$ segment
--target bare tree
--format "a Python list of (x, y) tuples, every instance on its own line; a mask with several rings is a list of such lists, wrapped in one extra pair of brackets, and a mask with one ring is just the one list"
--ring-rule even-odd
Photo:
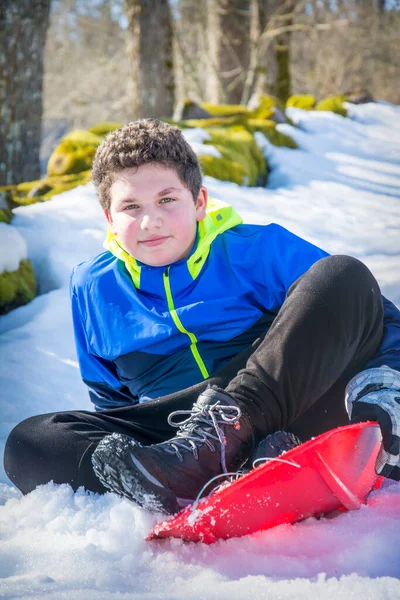
[(167, 0), (125, 0), (126, 10), (129, 23), (129, 52), (131, 60), (133, 84), (133, 113), (136, 118), (143, 117), (154, 117), (171, 116), (173, 112), (175, 99), (175, 90), (173, 61), (172, 28), (170, 10)]
[(21, 0), (14, 0), (10, 2), (1, 2), (0, 8), (0, 182), (3, 186), (40, 178), (40, 166), (39, 157), (41, 133), (42, 105), (43, 58), (46, 36), (49, 20), (50, 0), (32, 0), (28, 2)]

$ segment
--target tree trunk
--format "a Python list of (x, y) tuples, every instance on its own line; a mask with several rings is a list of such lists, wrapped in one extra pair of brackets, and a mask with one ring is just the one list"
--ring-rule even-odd
[[(290, 46), (291, 34), (289, 30), (276, 37), (274, 45), (275, 56), (277, 68), (276, 71), (276, 77), (271, 89), (272, 94), (280, 99), (285, 104), (291, 93), (290, 62)], [(293, 12), (296, 4), (296, 0), (291, 1), (293, 2), (285, 2), (284, 10), (286, 13), (286, 18), (281, 22), (285, 25), (289, 27), (293, 25)]]
[(204, 100), (206, 88), (208, 84), (207, 77), (208, 53), (206, 30), (207, 30), (207, 0), (180, 0), (178, 4), (178, 17), (174, 21), (174, 38), (176, 51), (175, 58), (177, 98), (182, 99), (189, 99), (199, 102)]
[(372, 0), (372, 5), (374, 10), (380, 14), (383, 15), (385, 10), (385, 0)]
[(131, 60), (133, 81), (133, 95), (132, 110), (134, 118), (153, 117), (171, 117), (174, 108), (175, 96), (175, 89), (173, 63), (172, 28), (170, 11), (167, 0), (125, 0), (126, 12), (129, 24), (129, 52)]
[(50, 0), (12, 0), (14, 1), (1, 3), (0, 10), (0, 185), (9, 185), (40, 178), (40, 164), (39, 160), (41, 133), (42, 107), (43, 59), (47, 30), (49, 22)]
[(284, 103), (291, 94), (290, 59), (290, 43), (291, 35), (290, 30), (279, 32), (283, 27), (292, 27), (294, 13), (298, 0), (258, 0), (260, 35), (268, 35), (265, 41), (262, 41), (259, 48), (254, 90), (256, 95), (268, 92), (280, 98)]
[(209, 47), (209, 75), (207, 89), (207, 99), (211, 102), (218, 103), (222, 102), (234, 104), (241, 102), (250, 60), (251, 0), (210, 0), (209, 4), (208, 19)]

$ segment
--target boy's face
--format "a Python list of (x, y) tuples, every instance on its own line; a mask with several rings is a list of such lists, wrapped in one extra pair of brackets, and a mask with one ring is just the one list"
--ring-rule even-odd
[(192, 194), (181, 182), (176, 171), (153, 164), (147, 164), (136, 168), (127, 168), (116, 174), (110, 190), (111, 201), (109, 213), (106, 213), (112, 233), (117, 236), (124, 248), (136, 259), (150, 266), (166, 266), (189, 256), (196, 238), (197, 222), (205, 218), (207, 199), (206, 189), (202, 187), (195, 204)]

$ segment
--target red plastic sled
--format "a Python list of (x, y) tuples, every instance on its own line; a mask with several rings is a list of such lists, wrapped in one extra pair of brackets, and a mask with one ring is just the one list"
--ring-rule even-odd
[(189, 506), (170, 519), (154, 527), (146, 540), (170, 537), (180, 538), (187, 541), (212, 543), (220, 539), (238, 537), (286, 523), (293, 523), (312, 516), (316, 517), (340, 509), (356, 510), (364, 503), (371, 490), (381, 482), (374, 471), (375, 462), (381, 443), (381, 432), (376, 423), (359, 423), (338, 428), (330, 431), (287, 452), (281, 457), (285, 462), (275, 460), (264, 463), (238, 479), (219, 488), (210, 495), (200, 500), (194, 510)]

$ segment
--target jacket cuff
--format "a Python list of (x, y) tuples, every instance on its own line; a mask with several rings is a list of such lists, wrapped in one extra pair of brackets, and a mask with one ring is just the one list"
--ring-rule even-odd
[(372, 392), (385, 389), (388, 390), (400, 391), (400, 372), (385, 365), (381, 367), (368, 369), (361, 372), (351, 379), (346, 388), (345, 393), (345, 399), (347, 406), (358, 400), (369, 393)]

